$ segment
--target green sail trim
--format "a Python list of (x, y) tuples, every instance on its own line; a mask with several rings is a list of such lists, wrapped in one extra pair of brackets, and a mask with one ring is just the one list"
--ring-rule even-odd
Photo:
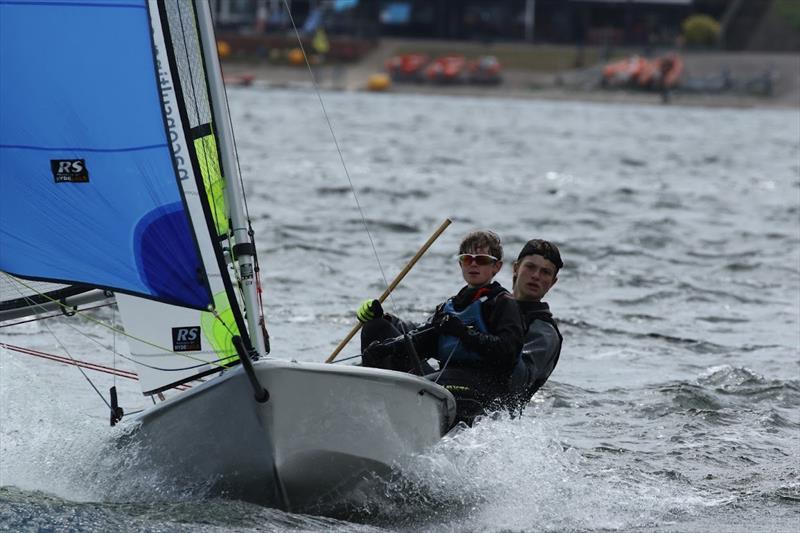
[(225, 185), (220, 166), (216, 141), (213, 133), (194, 139), (195, 149), (215, 227), (218, 236), (228, 235), (229, 230), (229, 222), (225, 200)]
[(214, 303), (216, 310), (216, 315), (204, 311), (201, 316), (201, 328), (205, 336), (220, 360), (225, 361), (217, 364), (221, 366), (228, 366), (240, 360), (232, 340), (233, 335), (240, 335), (226, 292), (221, 292), (214, 295)]

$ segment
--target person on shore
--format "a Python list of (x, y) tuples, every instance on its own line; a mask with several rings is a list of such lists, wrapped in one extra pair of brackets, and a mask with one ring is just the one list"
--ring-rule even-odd
[(512, 373), (509, 385), (517, 408), (521, 411), (530, 400), (533, 395), (547, 380), (554, 369), (559, 359), (563, 338), (553, 317), (548, 304), (541, 300), (558, 280), (558, 272), (564, 266), (559, 251), (555, 244), (539, 239), (532, 239), (524, 245), (513, 265), (512, 290), (524, 320), (525, 328), (524, 344), (518, 361)]
[[(503, 401), (508, 399), (508, 382), (517, 365), (523, 342), (524, 326), (517, 304), (506, 289), (493, 280), (502, 267), (503, 250), (499, 237), (491, 231), (477, 231), (467, 235), (460, 244), (458, 259), (462, 276), (466, 284), (456, 295), (440, 304), (424, 324), (417, 326), (383, 312), (378, 300), (366, 300), (359, 309), (356, 316), (364, 325), (361, 336), (363, 365), (415, 373), (425, 376), (449, 389), (455, 395), (458, 405), (458, 419), (471, 424), (475, 416), (491, 408), (501, 408)], [(430, 357), (438, 362), (438, 372), (427, 362)]]

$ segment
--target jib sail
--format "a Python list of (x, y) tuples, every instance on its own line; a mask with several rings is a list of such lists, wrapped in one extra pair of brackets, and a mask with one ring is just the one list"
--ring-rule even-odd
[(26, 279), (87, 285), (115, 291), (133, 357), (140, 362), (140, 380), (144, 393), (154, 393), (217, 370), (238, 360), (230, 337), (247, 333), (232, 279), (231, 241), (224, 187), (193, 1), (128, 0), (124, 2), (84, 1), (0, 2), (0, 269)]

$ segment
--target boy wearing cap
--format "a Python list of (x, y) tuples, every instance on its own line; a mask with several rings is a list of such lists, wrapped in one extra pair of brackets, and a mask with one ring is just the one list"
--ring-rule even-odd
[(512, 375), (509, 385), (518, 407), (523, 409), (532, 396), (547, 380), (558, 362), (563, 339), (547, 303), (541, 300), (557, 281), (558, 271), (564, 266), (557, 246), (545, 240), (533, 239), (525, 244), (513, 266), (512, 288), (525, 324), (524, 346)]

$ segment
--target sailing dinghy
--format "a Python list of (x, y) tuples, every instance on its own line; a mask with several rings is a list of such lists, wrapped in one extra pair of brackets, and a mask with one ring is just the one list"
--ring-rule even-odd
[(227, 496), (293, 510), (306, 509), (345, 493), (371, 474), (385, 473), (398, 458), (436, 443), (452, 425), (456, 405), (449, 391), (420, 377), (385, 370), (269, 359), (257, 284), (257, 257), (246, 210), (207, 1), (167, 0), (0, 1), (0, 271), (17, 292), (0, 304), (0, 320), (114, 297), (145, 396), (191, 387), (131, 418), (130, 436), (146, 451), (149, 462), (179, 482), (204, 484)]

